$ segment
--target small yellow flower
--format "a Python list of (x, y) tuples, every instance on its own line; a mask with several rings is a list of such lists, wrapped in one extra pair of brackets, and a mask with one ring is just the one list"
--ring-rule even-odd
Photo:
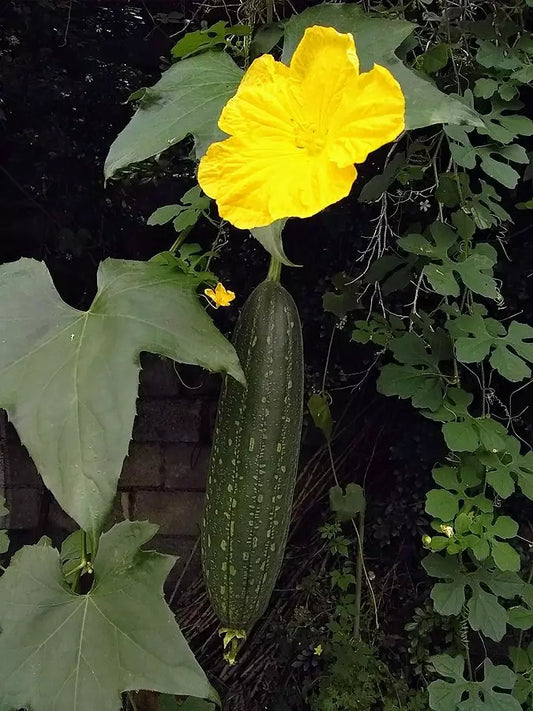
[(211, 299), (216, 308), (229, 306), (231, 302), (235, 299), (235, 293), (225, 288), (222, 283), (219, 282), (216, 286), (214, 290), (210, 288), (206, 288), (204, 291), (204, 294)]
[(322, 645), (319, 643), (314, 649), (314, 653), (316, 656), (320, 656), (322, 654), (323, 650)]
[(219, 126), (230, 138), (212, 144), (200, 162), (198, 180), (205, 193), (216, 200), (220, 216), (239, 228), (248, 229), (269, 225), (276, 220), (289, 217), (309, 217), (348, 195), (357, 174), (354, 164), (364, 162), (369, 153), (396, 139), (405, 127), (405, 100), (400, 86), (389, 70), (377, 64), (368, 72), (360, 73), (353, 35), (340, 33), (330, 27), (314, 26), (306, 29), (288, 67), (267, 54), (257, 58), (246, 72), (234, 97), (228, 101), (220, 116)]
[(439, 526), (439, 530), (443, 533), (449, 538), (453, 537), (454, 535), (454, 531), (453, 527), (449, 525), (442, 524)]

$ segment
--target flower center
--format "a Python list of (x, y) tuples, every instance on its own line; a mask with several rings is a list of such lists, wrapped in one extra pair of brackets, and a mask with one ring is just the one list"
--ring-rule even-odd
[(296, 125), (294, 131), (296, 147), (307, 151), (311, 155), (317, 155), (323, 150), (326, 140), (325, 136), (319, 132), (316, 126), (312, 125)]

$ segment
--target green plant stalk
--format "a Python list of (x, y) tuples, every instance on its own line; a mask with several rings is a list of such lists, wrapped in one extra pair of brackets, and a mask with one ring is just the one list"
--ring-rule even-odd
[(79, 586), (81, 575), (85, 572), (92, 572), (92, 568), (89, 557), (87, 546), (87, 534), (83, 529), (81, 532), (80, 561), (78, 566), (69, 573), (75, 575), (73, 586), (74, 591), (79, 592)]
[(272, 24), (273, 22), (274, 0), (266, 0), (266, 24)]
[[(464, 645), (466, 661), (468, 674), (468, 677), (470, 681), (474, 681), (474, 676), (472, 666), (470, 652), (470, 648), (467, 640), (467, 644)], [(467, 633), (468, 635), (468, 631), (467, 629)]]
[(363, 508), (359, 515), (357, 524), (359, 548), (356, 563), (356, 582), (355, 601), (356, 611), (353, 631), (355, 640), (359, 640), (361, 635), (360, 629), (361, 617), (361, 600), (362, 592), (363, 566), (362, 543), (364, 539), (365, 513), (365, 509)]
[(178, 236), (168, 251), (174, 254), (184, 242), (192, 230), (194, 225), (190, 225), (184, 229)]
[(75, 574), (75, 576), (73, 580), (72, 588), (75, 593), (79, 593), (80, 589), (79, 585), (82, 572), (84, 565), (81, 564), (77, 566), (77, 568), (71, 573)]
[(73, 575), (78, 572), (78, 578), (81, 570), (82, 571), (85, 566), (85, 563), (80, 563), (73, 569), (69, 572), (64, 575), (65, 579), (72, 575)]
[[(373, 607), (376, 629), (379, 629), (379, 621), (377, 603), (374, 591), (364, 561), (364, 557), (362, 541), (363, 540), (358, 527), (352, 517), (350, 520), (353, 526), (357, 541), (358, 558), (357, 559), (357, 571), (360, 565), (361, 571), (361, 579), (364, 574), (371, 598)], [(330, 440), (326, 440), (332, 473), (337, 486), (341, 486), (337, 474)], [(360, 605), (361, 593), (359, 597), (358, 614), (360, 618)], [(361, 530), (364, 534), (364, 518), (363, 521), (363, 527)]]
[[(463, 606), (461, 623), (462, 625), (462, 630), (465, 630), (465, 633), (461, 632), (461, 640), (464, 648), (467, 671), (469, 681), (474, 681), (474, 675), (471, 660), (469, 640), (469, 628), (468, 617)], [(461, 569), (466, 571), (461, 553), (459, 553), (459, 558)]]
[(281, 269), (282, 265), (280, 261), (275, 258), (276, 257), (271, 256), (268, 273), (267, 274), (267, 279), (273, 281), (280, 281)]
[(87, 540), (86, 533), (83, 529), (81, 532), (81, 562), (85, 564), (87, 559)]

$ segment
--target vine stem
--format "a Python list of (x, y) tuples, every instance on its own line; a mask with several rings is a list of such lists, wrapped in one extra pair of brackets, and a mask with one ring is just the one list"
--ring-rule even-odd
[[(468, 620), (464, 613), (464, 607), (461, 616), (461, 639), (465, 652), (465, 656), (468, 676), (470, 681), (474, 680), (473, 672), (470, 655), (469, 634)], [(458, 553), (458, 559), (459, 569), (462, 573), (466, 573), (466, 567), (461, 553)], [(466, 634), (464, 637), (462, 633), (465, 621), (467, 622), (466, 629)]]
[(274, 8), (274, 4), (275, 0), (265, 0), (266, 4), (266, 24), (271, 25), (273, 22)]
[(87, 536), (86, 532), (82, 529), (81, 534), (81, 561), (84, 565), (87, 561)]
[(413, 317), (416, 316), (418, 317), (419, 315), (417, 311), (418, 298), (424, 275), (423, 269), (422, 270), (417, 281), (414, 298), (412, 305), (412, 308), (410, 316), (410, 320), (409, 331), (413, 331), (414, 323)]
[[(360, 639), (361, 604), (363, 569), (363, 558), (360, 550), (356, 563), (356, 588), (355, 595), (356, 615), (355, 615), (353, 632), (356, 640)], [(364, 508), (359, 514), (357, 532), (358, 544), (364, 540), (365, 512)]]
[(470, 681), (474, 681), (474, 678), (472, 666), (470, 653), (469, 634), (469, 626), (468, 619), (463, 614), (463, 625), (466, 621), (466, 630), (463, 641), (463, 645), (465, 650), (465, 654), (467, 667), (467, 671)]
[(470, 681), (474, 681), (473, 671), (471, 662), (470, 651), (469, 646), (465, 648), (466, 656), (467, 669)]
[[(357, 622), (358, 634), (360, 634), (361, 598), (362, 578), (363, 574), (369, 590), (373, 605), (376, 629), (379, 629), (379, 621), (377, 603), (375, 595), (364, 560), (363, 545), (364, 523), (358, 527), (354, 519), (355, 518), (351, 518), (351, 522), (354, 528), (357, 540), (358, 559), (356, 563), (356, 595), (359, 587), (359, 602), (357, 606), (354, 624), (354, 636)], [(331, 444), (327, 440), (327, 446), (334, 480), (337, 486), (341, 486), (336, 471)], [(360, 577), (357, 577), (358, 572)]]
[(176, 252), (183, 243), (191, 231), (193, 226), (189, 225), (180, 233), (168, 251), (175, 255)]
[(332, 329), (331, 335), (329, 343), (328, 348), (323, 374), (321, 391), (321, 395), (325, 397), (325, 388), (327, 373), (329, 366), (329, 362), (330, 360), (333, 341), (336, 329), (336, 325), (334, 325)]
[[(377, 603), (375, 595), (367, 569), (364, 560), (363, 545), (363, 541), (359, 534), (359, 530), (353, 518), (351, 519), (357, 539), (358, 549), (358, 564), (360, 562), (362, 573), (363, 573), (371, 596), (374, 614), (376, 629), (380, 628), (379, 621)], [(355, 617), (360, 616), (360, 603)], [(357, 588), (357, 577), (356, 579), (356, 590)], [(363, 531), (364, 533), (364, 526)]]
[[(435, 152), (433, 156), (432, 163), (434, 172), (435, 180), (435, 184), (438, 185), (439, 181), (437, 164), (437, 160), (439, 153), (444, 137), (444, 133), (441, 133), (436, 145)], [(439, 200), (438, 204), (439, 218), (440, 221), (444, 221), (443, 205)]]
[(81, 562), (80, 564), (73, 569), (67, 573), (65, 573), (64, 577), (67, 578), (71, 575), (78, 573), (83, 570), (85, 566), (85, 562)]
[(73, 574), (75, 576), (73, 580), (73, 589), (75, 592), (79, 592), (80, 580), (82, 573), (85, 568), (87, 560), (87, 540), (86, 533), (82, 528), (81, 532), (80, 553), (80, 564), (69, 574)]

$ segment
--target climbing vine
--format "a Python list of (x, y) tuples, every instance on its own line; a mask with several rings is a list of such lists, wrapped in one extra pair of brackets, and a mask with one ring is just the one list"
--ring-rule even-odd
[[(359, 199), (380, 205), (380, 217), (365, 256), (365, 269), (349, 277), (330, 303), (356, 343), (375, 343), (380, 367), (377, 389), (385, 395), (409, 400), (422, 416), (439, 423), (448, 452), (432, 471), (435, 486), (427, 494), (425, 508), (431, 520), (421, 543), (429, 552), (422, 564), (435, 583), (430, 594), (436, 612), (467, 622), (460, 655), (433, 657), (434, 670), (442, 679), (429, 684), (429, 705), (435, 711), (454, 709), (519, 709), (529, 695), (529, 668), (520, 632), (518, 646), (510, 650), (512, 666), (495, 666), (487, 657), (482, 668), (472, 663), (470, 648), (473, 632), (499, 643), (510, 627), (524, 631), (533, 626), (533, 588), (527, 578), (530, 566), (519, 536), (520, 523), (510, 514), (518, 509), (507, 506), (514, 493), (533, 499), (533, 453), (520, 434), (520, 424), (506, 400), (505, 380), (516, 385), (515, 392), (529, 384), (533, 359), (533, 329), (506, 309), (506, 285), (497, 261), (506, 258), (506, 237), (516, 209), (531, 209), (531, 201), (517, 201), (520, 166), (528, 165), (527, 138), (533, 134), (533, 122), (524, 113), (522, 98), (533, 76), (533, 39), (524, 29), (525, 2), (499, 6), (494, 18), (468, 7), (451, 14), (451, 2), (438, 17), (427, 12), (427, 24), (420, 32), (432, 40), (426, 52), (416, 57), (415, 64), (480, 115), (482, 123), (469, 127), (449, 123), (433, 134), (407, 136), (399, 141), (397, 150), (389, 153), (382, 172), (367, 183)], [(371, 304), (367, 319), (350, 321), (347, 308), (363, 303)]]

